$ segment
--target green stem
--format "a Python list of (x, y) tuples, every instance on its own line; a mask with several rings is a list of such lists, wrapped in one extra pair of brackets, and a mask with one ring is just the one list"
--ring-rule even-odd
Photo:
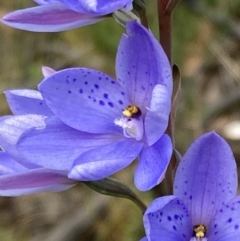
[(138, 14), (142, 25), (146, 27), (147, 29), (148, 27), (148, 20), (146, 14), (146, 9), (145, 2), (141, 0), (134, 0), (133, 2), (134, 12), (135, 10)]
[(128, 198), (133, 202), (139, 207), (142, 212), (142, 213), (146, 213), (145, 212), (147, 208), (145, 204), (137, 197), (133, 198), (135, 199)]

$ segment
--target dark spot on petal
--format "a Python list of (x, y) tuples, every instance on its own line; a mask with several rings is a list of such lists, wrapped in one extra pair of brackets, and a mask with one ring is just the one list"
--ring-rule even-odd
[(70, 90), (67, 92), (70, 94), (73, 92)]
[(88, 82), (86, 81), (83, 83), (86, 85), (88, 85)]
[(110, 107), (114, 107), (113, 103), (112, 102), (108, 102), (108, 104)]
[(106, 93), (104, 93), (103, 97), (104, 95), (104, 98), (108, 99), (108, 94)]
[(117, 82), (115, 81), (111, 81), (112, 84), (115, 84)]
[(122, 100), (117, 101), (119, 102), (119, 104), (123, 105), (123, 104)]
[(230, 218), (226, 221), (229, 223), (233, 222), (232, 221), (232, 218)]
[(82, 95), (83, 91), (82, 89), (81, 89), (79, 89), (79, 93), (81, 93)]
[(97, 89), (99, 89), (99, 85), (95, 84), (94, 87)]
[(104, 106), (105, 104), (105, 102), (101, 100), (100, 99), (99, 104)]

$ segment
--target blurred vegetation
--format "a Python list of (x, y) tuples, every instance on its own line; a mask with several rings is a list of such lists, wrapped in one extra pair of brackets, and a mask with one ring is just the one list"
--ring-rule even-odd
[[(232, 146), (236, 159), (240, 160), (239, 136), (240, 116), (240, 2), (236, 0), (223, 1), (183, 0), (176, 8), (173, 19), (173, 61), (180, 67), (182, 76), (182, 84), (181, 99), (179, 103), (176, 124), (175, 135), (177, 149), (183, 154), (192, 141), (201, 134), (213, 129), (225, 137)], [(24, 197), (10, 198), (0, 198), (0, 240), (7, 241), (17, 240), (22, 241), (75, 241), (79, 240), (108, 241), (128, 241), (139, 240), (144, 234), (142, 223), (142, 214), (136, 206), (127, 200), (104, 196), (93, 192), (83, 185), (78, 186), (62, 193), (46, 193)], [(45, 65), (57, 69), (75, 66), (83, 66), (100, 70), (114, 76), (114, 64), (118, 43), (124, 30), (112, 18), (94, 25), (60, 33), (36, 33), (21, 31), (0, 24), (0, 50), (1, 54), (0, 63), (0, 90), (22, 88), (36, 88), (42, 78), (41, 66)], [(132, 173), (136, 165), (135, 164), (119, 173), (117, 177), (130, 185), (147, 205), (151, 200), (151, 194), (140, 193), (132, 185)], [(1, 1), (0, 16), (14, 10), (34, 5), (30, 0), (21, 1)], [(146, 0), (148, 17), (153, 34), (158, 37), (156, 2)], [(10, 113), (3, 94), (0, 94), (0, 108), (1, 116)]]

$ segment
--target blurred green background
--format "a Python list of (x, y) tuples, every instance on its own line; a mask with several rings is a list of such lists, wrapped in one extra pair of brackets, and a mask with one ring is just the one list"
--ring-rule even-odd
[[(240, 2), (236, 0), (222, 1), (214, 0), (182, 0), (175, 10), (173, 20), (173, 62), (177, 64), (181, 70), (182, 78), (182, 87), (181, 96), (178, 107), (175, 131), (176, 146), (182, 155), (192, 141), (203, 133), (213, 129), (225, 137), (233, 149), (236, 159), (240, 161)], [(141, 211), (129, 201), (101, 195), (92, 191), (82, 184), (63, 193), (47, 193), (15, 198), (0, 198), (0, 240), (7, 241), (86, 241), (129, 241), (138, 240), (144, 236)], [(35, 33), (18, 30), (0, 24), (0, 92), (0, 111), (2, 116), (10, 113), (4, 97), (3, 91), (7, 89), (28, 88), (36, 88), (42, 78), (41, 69), (42, 65), (48, 66), (57, 70), (74, 66), (83, 66), (100, 70), (115, 77), (114, 62), (118, 44), (124, 29), (111, 18), (98, 24), (60, 33)], [(29, 0), (10, 0), (6, 1), (0, 0), (0, 16), (17, 9), (34, 6), (33, 2)], [(133, 186), (132, 175), (136, 162), (132, 166), (120, 172), (117, 177), (132, 187), (147, 205), (152, 200), (152, 194), (140, 193)], [(158, 37), (156, 1), (147, 0), (147, 13), (151, 30)]]

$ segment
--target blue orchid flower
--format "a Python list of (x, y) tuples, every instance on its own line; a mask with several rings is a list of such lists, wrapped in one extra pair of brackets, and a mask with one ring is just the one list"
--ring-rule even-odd
[(20, 29), (29, 31), (42, 32), (57, 32), (71, 29), (88, 25), (93, 24), (102, 20), (106, 18), (108, 14), (110, 14), (116, 11), (121, 8), (125, 7), (127, 10), (131, 10), (132, 6), (132, 0), (64, 0), (35, 0), (35, 2), (39, 4), (39, 6), (15, 11), (8, 14), (4, 16), (1, 20), (1, 22), (9, 26)]
[[(45, 104), (41, 95), (38, 91), (30, 90), (14, 90), (10, 91), (5, 92), (10, 107), (15, 116), (6, 116), (0, 118), (0, 144), (2, 149), (6, 150), (6, 152), (0, 150), (0, 196), (15, 196), (26, 195), (41, 192), (58, 191), (62, 191), (72, 187), (76, 184), (76, 181), (72, 180), (67, 177), (68, 172), (63, 170), (56, 170), (43, 167), (26, 161), (21, 156), (16, 147), (16, 144), (22, 134), (27, 130), (34, 127), (42, 128), (46, 125), (44, 120), (48, 117), (52, 116), (53, 114)], [(45, 74), (49, 73), (50, 69), (45, 68)]]
[[(42, 105), (47, 106), (47, 110), (51, 112), (45, 120), (45, 126), (40, 128), (30, 128), (21, 134), (15, 147), (18, 152), (22, 162), (27, 162), (50, 169), (69, 172), (68, 177), (73, 180), (84, 181), (94, 181), (107, 177), (127, 166), (139, 156), (139, 161), (135, 173), (135, 184), (139, 190), (149, 190), (160, 182), (164, 177), (172, 152), (172, 144), (168, 135), (164, 134), (168, 124), (168, 120), (171, 108), (172, 80), (171, 67), (163, 50), (150, 31), (146, 29), (136, 22), (129, 22), (127, 26), (127, 34), (122, 37), (118, 50), (116, 62), (117, 81), (100, 71), (83, 68), (72, 68), (52, 73), (39, 84), (39, 89), (43, 98)], [(19, 99), (18, 95), (12, 94), (8, 98), (11, 109), (18, 107), (30, 109), (32, 102), (30, 98)], [(12, 148), (8, 148), (7, 152), (11, 154)], [(8, 124), (8, 129), (12, 128)]]
[(240, 236), (240, 196), (236, 197), (238, 184), (236, 163), (230, 148), (223, 138), (212, 132), (202, 136), (193, 143), (181, 161), (177, 169), (174, 184), (173, 196), (167, 196), (158, 198), (151, 203), (144, 215), (144, 224), (147, 236), (140, 241), (155, 241), (159, 240), (170, 241), (238, 241)]
[[(6, 98), (10, 108), (14, 116), (5, 116), (0, 118), (0, 142), (1, 148), (5, 150), (0, 152), (0, 196), (16, 196), (27, 195), (42, 192), (50, 192), (63, 191), (70, 188), (78, 182), (67, 177), (69, 170), (65, 169), (61, 170), (52, 168), (47, 168), (40, 165), (36, 164), (36, 157), (33, 156), (30, 162), (25, 159), (18, 150), (16, 144), (25, 131), (31, 130), (31, 128), (44, 129), (46, 126), (46, 119), (54, 119), (54, 115), (50, 109), (47, 106), (40, 92), (35, 90), (21, 89), (23, 90), (11, 90), (5, 91)], [(65, 142), (63, 130), (60, 134), (60, 138), (63, 138), (62, 145), (65, 149), (62, 148), (62, 153), (57, 152), (59, 155), (63, 154), (68, 145), (68, 138)], [(49, 76), (55, 72), (54, 70), (48, 67), (43, 67), (42, 70), (44, 77)], [(78, 148), (79, 153), (87, 148), (88, 144), (86, 144), (84, 148)], [(95, 142), (99, 143), (99, 139)], [(75, 145), (79, 145), (78, 141)], [(89, 145), (93, 145), (92, 141)]]

